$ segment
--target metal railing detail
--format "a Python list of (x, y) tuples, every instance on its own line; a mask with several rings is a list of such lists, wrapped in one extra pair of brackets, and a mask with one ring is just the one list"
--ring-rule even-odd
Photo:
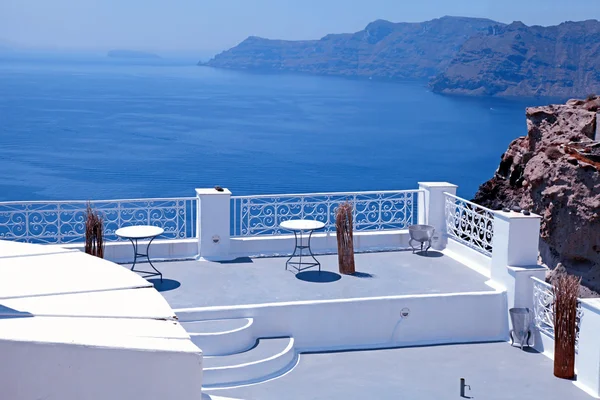
[(324, 232), (334, 232), (336, 213), (340, 204), (347, 202), (353, 205), (354, 221), (354, 231), (404, 229), (412, 224), (416, 224), (418, 219), (417, 206), (420, 190), (406, 190), (400, 191), (293, 194), (246, 196), (232, 196), (232, 236), (237, 237), (244, 236), (279, 235), (287, 232), (278, 227), (281, 222), (291, 219), (313, 219), (325, 223)]
[[(533, 284), (533, 302), (534, 324), (537, 329), (553, 339), (555, 330), (554, 319), (555, 314), (554, 307), (554, 303), (555, 299), (553, 286), (546, 282), (534, 277), (531, 277)], [(578, 347), (580, 326), (583, 314), (581, 303), (579, 300), (577, 309), (576, 340), (576, 350)]]
[(454, 239), (489, 256), (492, 254), (492, 247), (494, 232), (494, 211), (474, 203), (445, 192), (445, 204), (446, 224), (447, 234)]
[[(32, 243), (60, 244), (82, 242), (84, 241), (87, 201), (75, 201), (43, 202), (33, 201), (31, 202), (0, 202), (0, 239), (14, 240)], [(167, 239), (177, 239), (192, 238), (196, 236), (196, 197), (188, 198), (159, 198), (91, 201), (89, 205), (104, 218), (104, 233), (106, 242), (119, 240), (114, 233), (119, 228), (132, 225), (150, 225), (162, 227), (165, 232), (160, 238)]]

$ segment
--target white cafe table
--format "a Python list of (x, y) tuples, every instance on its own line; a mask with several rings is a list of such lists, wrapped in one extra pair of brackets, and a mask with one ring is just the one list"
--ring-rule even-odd
[[(142, 277), (147, 278), (153, 276), (159, 276), (162, 283), (162, 273), (156, 269), (150, 260), (149, 255), (149, 249), (150, 245), (155, 238), (164, 233), (164, 229), (160, 227), (145, 225), (140, 225), (136, 226), (129, 226), (118, 229), (115, 233), (118, 237), (130, 240), (133, 246), (134, 252), (134, 259), (130, 271), (139, 272), (146, 275)], [(150, 271), (134, 270), (138, 257), (147, 257), (148, 262), (155, 272)], [(150, 239), (146, 246), (146, 250), (145, 253), (141, 253), (138, 249), (138, 241), (143, 239)]]
[[(310, 245), (311, 245), (311, 238), (314, 231), (324, 228), (325, 224), (320, 221), (301, 219), (294, 219), (281, 222), (279, 226), (283, 229), (293, 231), (295, 238), (295, 247), (293, 252), (289, 259), (286, 262), (286, 271), (289, 267), (294, 268), (298, 273), (306, 269), (318, 266), (319, 272), (321, 271), (321, 265), (312, 252)], [(303, 262), (302, 258), (304, 249), (307, 249), (312, 261), (309, 259)], [(303, 242), (303, 235), (305, 232), (309, 232), (308, 240), (306, 246)], [(298, 261), (291, 261), (295, 258), (298, 258)]]

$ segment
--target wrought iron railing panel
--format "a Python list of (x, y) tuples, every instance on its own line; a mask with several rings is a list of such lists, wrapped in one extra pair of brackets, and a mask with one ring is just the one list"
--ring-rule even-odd
[[(60, 202), (0, 202), (0, 239), (14, 240), (35, 243), (47, 243), (54, 244), (84, 242), (87, 201), (62, 201)], [(150, 225), (162, 227), (165, 231), (161, 238), (170, 239), (192, 238), (196, 236), (196, 198), (166, 198), (160, 199), (111, 200), (101, 201), (91, 201), (89, 205), (104, 218), (104, 237), (106, 241), (117, 241), (115, 231), (119, 228), (132, 225)]]
[(534, 323), (536, 328), (550, 337), (554, 339), (554, 295), (552, 286), (547, 283), (537, 279), (533, 279), (533, 301)]
[(288, 233), (279, 227), (281, 222), (291, 219), (313, 219), (325, 223), (324, 232), (335, 232), (335, 221), (337, 209), (341, 203), (348, 202), (353, 205), (354, 231), (369, 231), (399, 229), (404, 229), (412, 224), (416, 224), (418, 219), (417, 211), (419, 190), (401, 191), (366, 192), (348, 193), (327, 193), (309, 194), (241, 196), (232, 197), (232, 236), (246, 236), (277, 235)]
[[(553, 339), (555, 338), (554, 319), (555, 314), (554, 307), (554, 303), (555, 299), (553, 286), (532, 276), (533, 284), (533, 302), (534, 324), (537, 329)], [(583, 313), (580, 300), (577, 309), (576, 338), (576, 350), (578, 347), (580, 327), (582, 319)]]
[(445, 204), (446, 224), (447, 234), (454, 239), (484, 254), (490, 256), (492, 252), (492, 245), (494, 233), (494, 211), (445, 192)]

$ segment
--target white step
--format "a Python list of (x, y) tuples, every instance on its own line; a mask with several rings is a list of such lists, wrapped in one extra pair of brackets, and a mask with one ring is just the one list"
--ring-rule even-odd
[(220, 356), (233, 354), (245, 351), (253, 347), (256, 343), (256, 339), (253, 335), (252, 328), (253, 322), (253, 318), (241, 318), (239, 319), (205, 320), (201, 321), (181, 322), (181, 325), (186, 329), (192, 340), (203, 352), (204, 356)]
[(248, 351), (227, 356), (203, 357), (203, 388), (207, 389), (216, 388), (232, 387), (245, 384), (260, 382), (282, 374), (291, 368), (296, 360), (296, 353), (294, 347), (294, 339), (289, 337), (282, 338), (271, 338), (259, 339), (257, 345)]

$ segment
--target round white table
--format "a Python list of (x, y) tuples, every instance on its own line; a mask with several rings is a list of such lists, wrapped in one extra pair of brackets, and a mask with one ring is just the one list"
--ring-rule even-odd
[[(295, 219), (281, 222), (279, 226), (283, 229), (293, 231), (295, 238), (295, 247), (293, 252), (289, 259), (286, 262), (286, 271), (289, 266), (293, 268), (298, 272), (317, 266), (321, 272), (321, 265), (312, 252), (310, 245), (313, 232), (325, 227), (324, 223), (320, 221), (301, 219)], [(308, 250), (309, 254), (313, 261), (302, 261), (303, 253), (304, 248)], [(305, 246), (303, 242), (303, 232), (309, 232), (308, 241)], [(299, 257), (299, 261), (292, 261), (295, 257)]]
[[(131, 271), (139, 272), (145, 274), (143, 277), (146, 278), (153, 276), (159, 276), (162, 283), (162, 273), (155, 268), (149, 257), (149, 249), (150, 245), (155, 238), (164, 233), (164, 229), (157, 226), (139, 225), (137, 226), (131, 226), (118, 229), (115, 233), (118, 237), (130, 240), (134, 249), (134, 259), (131, 267)], [(147, 257), (148, 262), (155, 272), (150, 271), (134, 270), (138, 257)], [(150, 239), (146, 247), (145, 253), (141, 253), (138, 249), (138, 240), (142, 239)]]

